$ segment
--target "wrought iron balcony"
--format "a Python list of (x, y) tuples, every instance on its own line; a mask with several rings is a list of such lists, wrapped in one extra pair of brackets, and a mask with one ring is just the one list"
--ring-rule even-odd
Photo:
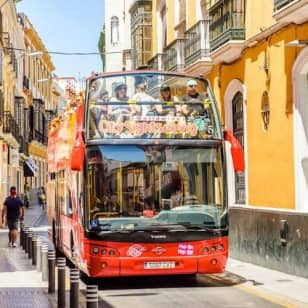
[(164, 54), (162, 53), (158, 53), (148, 61), (148, 64), (149, 68), (156, 70), (163, 70), (164, 68)]
[(31, 89), (30, 88), (29, 79), (28, 77), (24, 75), (23, 78), (23, 88), (27, 90)]
[(201, 20), (191, 28), (185, 32), (184, 52), (185, 58), (185, 67), (186, 67), (201, 59), (209, 56), (209, 48), (207, 48), (208, 44), (208, 36), (209, 38), (207, 27), (207, 21)]
[(307, 22), (308, 18), (308, 1), (306, 0), (274, 0), (274, 9), (273, 16), (276, 20), (277, 21), (281, 23), (290, 23), (301, 24)]
[(29, 146), (28, 142), (26, 142), (25, 138), (23, 136), (19, 136), (19, 143), (20, 145), (19, 152), (24, 154), (28, 156), (29, 154), (28, 146)]
[(232, 13), (228, 11), (224, 15), (217, 19), (212, 21), (210, 25), (210, 47), (211, 51), (215, 50), (227, 42), (233, 40), (245, 40), (244, 13)]
[(176, 39), (176, 40), (167, 46), (164, 51), (165, 52), (164, 67), (165, 70), (174, 71), (182, 71), (184, 68), (184, 39)]
[(3, 131), (3, 133), (7, 134), (11, 134), (15, 139), (17, 142), (19, 139), (19, 128), (15, 119), (12, 115), (10, 111), (4, 111)]
[(295, 2), (295, 0), (274, 0), (274, 11), (277, 11), (286, 6), (290, 3)]

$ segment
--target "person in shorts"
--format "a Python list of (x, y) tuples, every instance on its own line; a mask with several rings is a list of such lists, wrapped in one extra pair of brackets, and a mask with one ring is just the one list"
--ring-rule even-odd
[(5, 200), (3, 209), (2, 214), (2, 222), (4, 225), (5, 217), (9, 231), (8, 238), (9, 236), (9, 246), (14, 247), (16, 247), (16, 242), (18, 234), (18, 223), (19, 219), (23, 220), (24, 216), (24, 207), (23, 203), (19, 197), (18, 198), (16, 188), (17, 187), (13, 186), (10, 188), (10, 194)]

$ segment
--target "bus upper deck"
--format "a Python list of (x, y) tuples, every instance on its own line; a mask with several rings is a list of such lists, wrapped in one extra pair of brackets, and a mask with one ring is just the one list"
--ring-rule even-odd
[(142, 71), (133, 73), (122, 73), (97, 77), (89, 81), (87, 97), (88, 106), (87, 119), (87, 139), (152, 139), (222, 139), (221, 129), (216, 106), (214, 98), (206, 80), (202, 79), (172, 74)]

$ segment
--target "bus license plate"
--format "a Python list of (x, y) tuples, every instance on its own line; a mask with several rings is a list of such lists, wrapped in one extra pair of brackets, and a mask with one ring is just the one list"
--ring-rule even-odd
[(166, 269), (175, 268), (175, 262), (169, 261), (171, 262), (145, 262), (144, 265), (144, 269)]

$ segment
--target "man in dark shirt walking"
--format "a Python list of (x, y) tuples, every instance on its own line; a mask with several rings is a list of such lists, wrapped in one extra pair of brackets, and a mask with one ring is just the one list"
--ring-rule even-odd
[(5, 217), (6, 217), (6, 221), (9, 229), (9, 246), (16, 247), (16, 243), (18, 232), (18, 220), (24, 218), (24, 210), (23, 203), (19, 197), (17, 196), (16, 187), (12, 186), (10, 189), (10, 196), (8, 196), (5, 200), (3, 209), (2, 214), (2, 223), (4, 224)]

